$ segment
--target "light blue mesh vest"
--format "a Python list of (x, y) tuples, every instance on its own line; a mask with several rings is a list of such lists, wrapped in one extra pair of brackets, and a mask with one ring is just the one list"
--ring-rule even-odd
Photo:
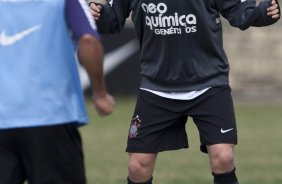
[(73, 49), (71, 41), (69, 37), (64, 12), (65, 0), (0, 0), (0, 129), (22, 127), (40, 126), (49, 125), (60, 124), (68, 122), (78, 122), (83, 124), (87, 122), (87, 116), (82, 93)]

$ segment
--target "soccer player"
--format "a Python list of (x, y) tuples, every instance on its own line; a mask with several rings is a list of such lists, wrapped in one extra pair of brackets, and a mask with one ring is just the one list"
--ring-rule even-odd
[(78, 59), (85, 68), (91, 80), (93, 92), (93, 102), (99, 115), (104, 116), (109, 114), (113, 111), (114, 101), (113, 97), (108, 93), (104, 83), (103, 68), (103, 51), (95, 25), (86, 1), (80, 0), (0, 0), (0, 48), (1, 62), (0, 73), (0, 184), (23, 184), (26, 180), (30, 184), (86, 184), (82, 145), (78, 127), (87, 123), (88, 119), (75, 58), (73, 41), (77, 42), (78, 50)]
[(142, 79), (135, 109), (130, 126), (126, 151), (129, 153), (129, 167), (128, 184), (151, 184), (155, 162), (159, 152), (170, 150), (175, 150), (188, 147), (188, 142), (185, 127), (188, 116), (192, 118), (199, 131), (201, 144), (200, 149), (209, 155), (211, 171), (214, 177), (214, 184), (239, 184), (235, 173), (234, 152), (234, 147), (237, 143), (237, 132), (230, 86), (228, 77), (229, 71), (229, 64), (223, 48), (221, 16), (227, 19), (232, 26), (245, 30), (251, 26), (267, 26), (276, 22), (280, 16), (280, 10), (277, 1), (273, 0), (262, 1), (257, 5), (255, 0), (164, 0), (160, 1), (150, 0), (110, 0), (107, 4), (90, 3), (92, 14), (97, 21), (98, 29), (101, 33), (117, 33), (122, 29), (127, 18), (131, 15), (140, 44), (141, 54), (140, 58)]

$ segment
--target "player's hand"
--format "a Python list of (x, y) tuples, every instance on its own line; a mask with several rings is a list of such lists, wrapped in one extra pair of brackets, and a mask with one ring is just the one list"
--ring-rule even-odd
[(105, 116), (111, 114), (114, 108), (115, 102), (114, 98), (109, 94), (107, 93), (105, 93), (101, 95), (95, 95), (93, 96), (93, 100), (94, 106), (97, 112), (100, 116)]
[(272, 0), (271, 4), (273, 4), (268, 8), (267, 9), (267, 15), (273, 17), (271, 18), (276, 19), (280, 18), (279, 6), (277, 2), (275, 1), (277, 0)]
[(93, 2), (94, 3), (90, 3), (90, 11), (95, 20), (99, 20), (100, 17), (101, 7), (102, 9), (101, 5), (97, 4)]

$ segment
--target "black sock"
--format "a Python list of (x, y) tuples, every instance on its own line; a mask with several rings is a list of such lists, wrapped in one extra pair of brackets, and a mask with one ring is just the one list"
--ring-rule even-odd
[(151, 178), (147, 181), (146, 182), (138, 183), (133, 182), (128, 178), (127, 177), (128, 183), (129, 184), (152, 184), (152, 182), (153, 178)]
[(214, 177), (214, 184), (239, 184), (235, 173), (235, 168), (231, 171), (226, 173), (218, 174), (212, 173)]

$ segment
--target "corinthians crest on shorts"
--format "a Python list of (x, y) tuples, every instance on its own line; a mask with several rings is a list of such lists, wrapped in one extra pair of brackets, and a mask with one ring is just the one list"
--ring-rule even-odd
[(138, 134), (138, 129), (141, 125), (141, 121), (138, 115), (136, 117), (131, 120), (131, 123), (129, 131), (129, 138), (136, 138)]

